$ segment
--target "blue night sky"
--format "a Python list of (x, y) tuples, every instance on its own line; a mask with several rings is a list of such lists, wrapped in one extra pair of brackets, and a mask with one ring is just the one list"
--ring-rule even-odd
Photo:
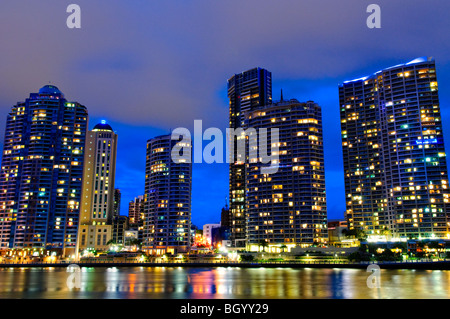
[[(450, 148), (450, 56), (449, 21), (450, 2), (442, 0), (369, 0), (276, 0), (229, 0), (223, 1), (201, 0), (112, 0), (106, 1), (76, 0), (81, 9), (81, 29), (67, 29), (66, 24), (66, 7), (72, 2), (56, 0), (25, 1), (21, 0), (0, 0), (0, 137), (2, 142), (6, 117), (11, 106), (50, 82), (60, 88), (68, 100), (77, 101), (87, 106), (90, 114), (90, 129), (104, 118), (119, 135), (116, 186), (122, 190), (121, 214), (128, 214), (128, 202), (144, 192), (146, 140), (177, 127), (192, 128), (194, 119), (203, 119), (203, 128), (216, 127), (226, 130), (228, 122), (228, 102), (226, 94), (226, 81), (231, 75), (258, 66), (272, 71), (274, 100), (279, 99), (281, 87), (285, 98), (296, 98), (301, 101), (313, 100), (322, 106), (325, 143), (328, 218), (342, 218), (345, 209), (342, 153), (340, 135), (338, 83), (373, 73), (383, 68), (409, 61), (421, 56), (433, 56), (436, 60), (446, 145)], [(228, 164), (193, 164), (192, 222), (198, 225), (220, 221), (220, 211), (228, 194)], [(380, 4), (382, 11), (382, 29), (368, 29), (366, 7), (372, 3)]]

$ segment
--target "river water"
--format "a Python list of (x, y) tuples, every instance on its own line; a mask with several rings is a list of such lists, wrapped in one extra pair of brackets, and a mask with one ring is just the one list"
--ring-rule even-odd
[[(224, 268), (140, 267), (106, 268), (100, 267), (90, 268), (84, 267), (77, 273), (69, 273), (66, 268), (23, 268), (0, 268), (0, 298), (63, 298), (67, 299), (100, 298), (142, 298), (209, 299), (216, 298), (231, 299), (235, 298), (250, 299), (273, 299), (347, 298), (450, 298), (450, 271), (402, 270), (380, 270), (380, 288), (368, 288), (367, 279), (370, 273), (359, 269), (307, 269), (271, 268), (240, 268), (234, 267)], [(73, 287), (79, 278), (79, 288)]]

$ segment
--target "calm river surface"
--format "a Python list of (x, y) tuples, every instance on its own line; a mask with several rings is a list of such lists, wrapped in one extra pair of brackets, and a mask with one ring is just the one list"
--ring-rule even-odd
[(71, 275), (66, 268), (0, 268), (0, 298), (80, 298), (165, 298), (188, 299), (200, 298), (204, 299), (219, 298), (297, 299), (302, 298), (450, 298), (450, 271), (400, 270), (381, 270), (381, 288), (368, 288), (366, 283), (369, 273), (364, 270), (354, 269), (328, 269), (236, 268), (149, 268), (145, 267), (103, 268), (89, 268), (83, 267), (80, 273), (81, 288), (70, 289), (67, 285), (67, 278)]

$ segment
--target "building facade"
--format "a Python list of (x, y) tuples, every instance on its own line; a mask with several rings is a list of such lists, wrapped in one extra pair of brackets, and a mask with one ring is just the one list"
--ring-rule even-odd
[(346, 219), (341, 220), (329, 220), (328, 225), (329, 245), (337, 247), (356, 247), (360, 245), (359, 240), (354, 235), (348, 236), (347, 231), (348, 233), (348, 223)]
[(86, 140), (85, 159), (83, 178), (83, 184), (78, 247), (79, 251), (89, 248), (95, 250), (104, 251), (108, 249), (108, 243), (112, 238), (112, 228), (115, 206), (115, 188), (114, 190), (117, 149), (117, 135), (109, 125), (103, 121), (93, 127), (93, 130), (88, 132)]
[(224, 227), (230, 227), (231, 225), (230, 215), (230, 211), (228, 205), (229, 204), (225, 204), (225, 205), (221, 210), (221, 225)]
[[(147, 147), (145, 188), (144, 228), (143, 249), (147, 254), (156, 255), (183, 253), (189, 251), (191, 238), (190, 234), (191, 222), (191, 194), (192, 172), (192, 161), (181, 160), (177, 163), (172, 160), (171, 155), (172, 148), (180, 141), (170, 139), (172, 135), (164, 135), (148, 140)], [(185, 143), (184, 152), (189, 152), (185, 156), (192, 158), (191, 150), (192, 146), (190, 141)]]
[(46, 85), (36, 93), (32, 93), (24, 102), (20, 102), (13, 106), (7, 118), (0, 178), (0, 250), (16, 249), (18, 250), (31, 249), (45, 250), (68, 256), (75, 253), (80, 212), (83, 170), (88, 114), (86, 107), (76, 102), (70, 102), (65, 99), (64, 95), (56, 86)]
[(125, 233), (128, 229), (129, 227), (128, 222), (128, 218), (127, 216), (119, 215), (120, 216), (116, 216), (113, 218), (112, 229), (112, 239), (115, 244), (124, 246), (125, 244)]
[(229, 240), (230, 236), (230, 229), (231, 228), (222, 226), (220, 227), (214, 228), (212, 229), (211, 238), (211, 246), (215, 249), (223, 249), (230, 248), (231, 246), (231, 241)]
[(220, 222), (219, 224), (207, 224), (203, 225), (203, 237), (208, 246), (212, 245), (212, 233), (213, 229), (222, 227), (221, 226)]
[(345, 177), (345, 185), (348, 225), (350, 229), (361, 229), (371, 236), (387, 236), (417, 238), (446, 238), (448, 234), (448, 176), (439, 101), (435, 62), (432, 58), (420, 58), (408, 63), (388, 68), (366, 77), (342, 83), (339, 88), (341, 122)]
[[(322, 121), (321, 107), (315, 103), (310, 101), (305, 104), (293, 99), (288, 101), (282, 101), (257, 108), (250, 112), (246, 113), (245, 126), (255, 129), (256, 133), (263, 128), (269, 132), (273, 129), (278, 129), (278, 154), (271, 154), (279, 156), (276, 164), (278, 169), (275, 173), (267, 174), (262, 169), (271, 164), (264, 164), (260, 160), (250, 159), (246, 165), (246, 209), (248, 218), (247, 225), (247, 246), (252, 250), (257, 250), (263, 245), (275, 251), (281, 247), (291, 248), (296, 246), (305, 247), (313, 245), (323, 245), (327, 243), (327, 213), (325, 189), (325, 178)], [(258, 148), (261, 149), (261, 142), (271, 145), (275, 143), (270, 135), (270, 141), (264, 140), (260, 136)], [(253, 138), (250, 131), (249, 140)]]
[[(229, 127), (236, 130), (243, 127), (245, 113), (257, 107), (272, 103), (272, 76), (270, 72), (261, 68), (255, 68), (250, 70), (237, 74), (230, 78), (227, 85), (229, 102)], [(245, 247), (246, 243), (246, 238), (245, 185), (245, 159), (235, 156), (230, 160), (229, 179), (229, 202), (231, 229), (231, 239), (233, 247)], [(246, 138), (242, 136), (238, 136), (232, 140), (233, 145), (227, 145), (234, 148), (234, 154), (237, 154), (236, 149), (237, 139)]]
[(138, 230), (138, 239), (141, 240), (143, 239), (144, 221), (144, 210), (145, 206), (144, 195), (142, 195), (137, 197), (133, 200), (129, 202), (129, 208), (128, 212), (129, 224), (130, 229), (134, 229)]
[(129, 202), (129, 208), (128, 213), (130, 227), (132, 225), (138, 225), (139, 221), (142, 217), (144, 212), (144, 196), (142, 195), (137, 197), (133, 200)]
[(121, 201), (121, 193), (120, 189), (116, 189), (118, 188), (114, 189), (114, 203), (113, 208), (114, 206), (113, 212), (113, 216), (118, 216), (120, 215)]

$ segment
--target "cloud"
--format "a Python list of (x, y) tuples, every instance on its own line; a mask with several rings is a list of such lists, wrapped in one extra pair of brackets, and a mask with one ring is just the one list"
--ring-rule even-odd
[[(365, 1), (266, 1), (254, 0), (217, 2), (207, 1), (192, 1), (136, 2), (110, 1), (106, 4), (78, 1), (82, 11), (82, 30), (72, 30), (65, 27), (65, 6), (48, 0), (25, 4), (9, 0), (3, 0), (0, 8), (2, 52), (0, 67), (3, 77), (12, 80), (3, 83), (7, 99), (14, 101), (50, 81), (60, 85), (67, 96), (86, 104), (94, 116), (108, 112), (115, 120), (161, 127), (188, 123), (180, 119), (199, 117), (217, 124), (227, 125), (226, 119), (217, 120), (215, 114), (227, 107), (227, 101), (217, 99), (215, 93), (226, 85), (226, 79), (233, 74), (257, 65), (273, 70), (275, 77), (282, 77), (295, 81), (316, 80), (328, 77), (338, 78), (343, 74), (359, 70), (381, 60), (427, 54), (422, 48), (442, 47), (448, 50), (447, 31), (450, 23), (443, 13), (450, 8), (448, 4), (430, 5), (421, 1), (410, 1), (407, 6), (381, 0), (383, 30), (369, 30), (365, 25)], [(448, 61), (448, 54), (439, 51), (435, 53), (443, 61)]]

